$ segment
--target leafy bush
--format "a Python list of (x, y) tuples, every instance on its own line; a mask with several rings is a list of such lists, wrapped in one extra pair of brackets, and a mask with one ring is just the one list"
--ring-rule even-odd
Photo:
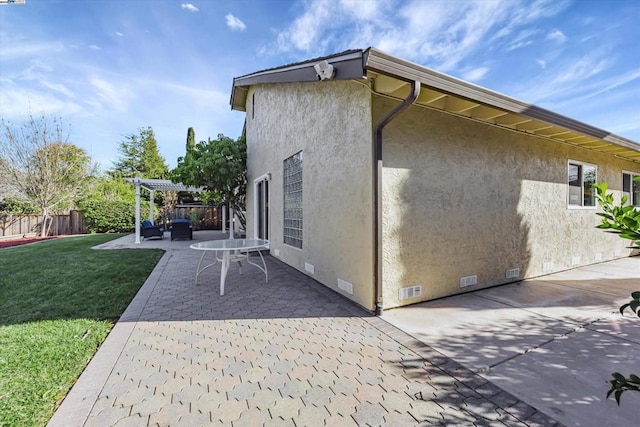
[[(628, 196), (623, 196), (619, 205), (614, 204), (614, 198), (612, 193), (607, 193), (608, 188), (607, 183), (595, 184), (597, 192), (597, 200), (603, 211), (596, 214), (602, 217), (602, 222), (597, 228), (616, 234), (620, 237), (631, 241), (631, 247), (638, 249), (640, 241), (640, 210), (628, 203)], [(623, 393), (627, 391), (631, 391), (640, 392), (640, 378), (635, 374), (631, 374), (628, 378), (618, 372), (612, 373), (613, 379), (608, 382), (610, 387), (606, 397), (608, 398), (613, 394), (618, 405), (620, 405), (620, 399)], [(625, 311), (628, 308), (640, 317), (640, 291), (636, 291), (631, 294), (632, 299), (627, 303), (620, 307), (620, 312), (623, 316)], [(639, 177), (633, 180), (640, 181)]]
[(7, 197), (0, 201), (0, 215), (31, 215), (40, 213), (38, 208), (32, 204), (12, 197)]
[[(130, 203), (116, 200), (89, 200), (81, 203), (80, 208), (82, 210), (86, 227), (93, 233), (105, 233), (132, 232), (135, 228), (135, 206)], [(141, 207), (141, 217), (144, 218), (148, 217), (148, 207)]]

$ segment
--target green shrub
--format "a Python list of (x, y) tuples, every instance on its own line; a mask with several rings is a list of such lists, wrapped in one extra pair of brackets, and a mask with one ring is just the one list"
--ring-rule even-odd
[(32, 204), (12, 197), (7, 197), (0, 201), (0, 214), (5, 216), (10, 215), (18, 216), (23, 215), (30, 215), (39, 214), (40, 212), (38, 208)]
[[(132, 232), (135, 228), (135, 206), (129, 203), (115, 200), (92, 200), (81, 203), (80, 208), (82, 211), (86, 226), (91, 233), (107, 233)], [(141, 218), (148, 218), (148, 207), (141, 207)]]
[[(597, 199), (602, 211), (596, 214), (602, 218), (602, 222), (597, 228), (616, 234), (620, 237), (631, 241), (631, 247), (635, 249), (640, 249), (640, 210), (630, 203), (627, 195), (623, 196), (618, 206), (614, 202), (614, 197), (612, 193), (607, 193), (608, 187), (607, 183), (594, 184), (597, 191)], [(620, 405), (620, 400), (623, 393), (627, 391), (631, 391), (640, 392), (640, 377), (635, 374), (631, 374), (628, 378), (618, 372), (612, 373), (613, 379), (609, 381), (610, 388), (606, 396), (608, 398), (613, 394), (618, 405)], [(627, 303), (621, 306), (619, 310), (623, 316), (627, 307), (640, 318), (640, 291), (636, 291), (631, 294), (632, 299)], [(640, 176), (633, 179), (640, 182)]]

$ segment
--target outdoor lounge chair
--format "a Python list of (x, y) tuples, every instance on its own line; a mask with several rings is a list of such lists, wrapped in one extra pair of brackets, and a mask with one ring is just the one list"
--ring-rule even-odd
[(184, 239), (188, 239), (192, 240), (192, 228), (190, 224), (189, 220), (183, 219), (177, 219), (172, 221), (172, 224), (170, 229), (171, 235), (171, 240), (182, 238)]
[(159, 237), (162, 239), (164, 236), (164, 231), (163, 227), (158, 226), (154, 226), (149, 220), (142, 221), (142, 226), (140, 230), (141, 236), (144, 238)]

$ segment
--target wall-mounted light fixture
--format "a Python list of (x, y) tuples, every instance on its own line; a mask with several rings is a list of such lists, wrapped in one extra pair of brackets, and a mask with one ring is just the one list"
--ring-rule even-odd
[(325, 60), (313, 66), (314, 67), (318, 80), (328, 80), (332, 79), (335, 75), (335, 68)]

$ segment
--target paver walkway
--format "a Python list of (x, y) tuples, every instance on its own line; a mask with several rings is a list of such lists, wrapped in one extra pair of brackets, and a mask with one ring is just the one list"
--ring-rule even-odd
[[(553, 426), (559, 423), (445, 356), (353, 304), (299, 272), (268, 256), (269, 284), (264, 284), (264, 274), (248, 266), (240, 276), (233, 266), (228, 275), (225, 297), (218, 294), (219, 266), (208, 269), (201, 277), (203, 285), (194, 286), (195, 268), (201, 253), (189, 249), (187, 244), (148, 241), (138, 246), (166, 245), (168, 250), (50, 422), (48, 426), (187, 426), (210, 425), (247, 426), (269, 425), (286, 426), (359, 426), (464, 425)], [(111, 247), (128, 246), (125, 240)]]

